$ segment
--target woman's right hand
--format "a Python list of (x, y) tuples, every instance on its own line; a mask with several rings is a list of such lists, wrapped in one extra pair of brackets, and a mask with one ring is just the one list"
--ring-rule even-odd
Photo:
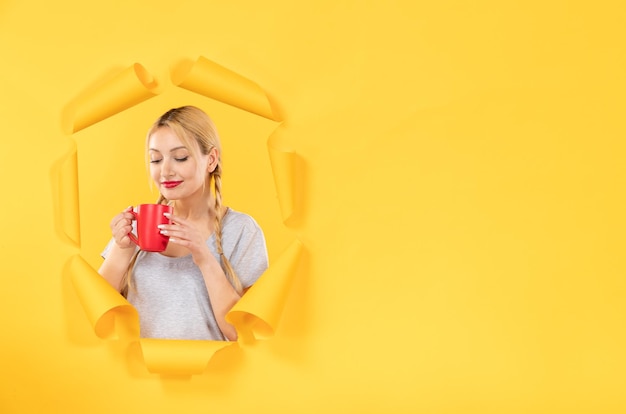
[(111, 220), (110, 226), (115, 243), (122, 249), (134, 248), (135, 246), (128, 235), (132, 230), (132, 221), (134, 217), (132, 213), (133, 207), (129, 206), (124, 211), (117, 215)]

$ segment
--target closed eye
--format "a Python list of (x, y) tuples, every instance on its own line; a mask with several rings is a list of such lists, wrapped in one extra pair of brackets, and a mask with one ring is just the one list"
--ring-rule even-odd
[(150, 163), (155, 164), (157, 164), (163, 160), (161, 159), (156, 159), (154, 160), (150, 160)]
[(189, 156), (184, 156), (186, 157), (179, 158), (175, 158), (175, 160), (179, 162), (183, 162), (187, 160), (188, 160)]

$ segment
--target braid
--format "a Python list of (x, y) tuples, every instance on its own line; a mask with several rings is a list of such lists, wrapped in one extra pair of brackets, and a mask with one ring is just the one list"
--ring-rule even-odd
[(123, 297), (127, 298), (129, 290), (134, 289), (132, 278), (132, 271), (137, 260), (141, 250), (137, 249), (133, 255), (131, 260), (122, 278), (121, 283), (121, 288), (120, 292)]
[(223, 215), (222, 208), (221, 185), (221, 164), (219, 161), (211, 176), (214, 180), (215, 196), (215, 218), (214, 233), (215, 231), (217, 249), (222, 267), (227, 277), (238, 293), (242, 293), (242, 285), (231, 264), (223, 252), (222, 241), (222, 223)]

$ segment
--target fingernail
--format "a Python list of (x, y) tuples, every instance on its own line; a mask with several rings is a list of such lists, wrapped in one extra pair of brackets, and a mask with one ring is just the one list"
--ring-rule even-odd
[(158, 229), (162, 229), (166, 226), (164, 224), (160, 224), (156, 227), (160, 228)]

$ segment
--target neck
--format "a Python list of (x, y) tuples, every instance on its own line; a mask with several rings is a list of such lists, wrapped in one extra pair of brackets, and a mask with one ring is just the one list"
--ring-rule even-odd
[(175, 215), (184, 219), (190, 219), (192, 220), (206, 217), (208, 213), (213, 215), (214, 205), (214, 198), (208, 190), (207, 192), (193, 197), (189, 197), (184, 199), (174, 200), (171, 204), (173, 207)]

